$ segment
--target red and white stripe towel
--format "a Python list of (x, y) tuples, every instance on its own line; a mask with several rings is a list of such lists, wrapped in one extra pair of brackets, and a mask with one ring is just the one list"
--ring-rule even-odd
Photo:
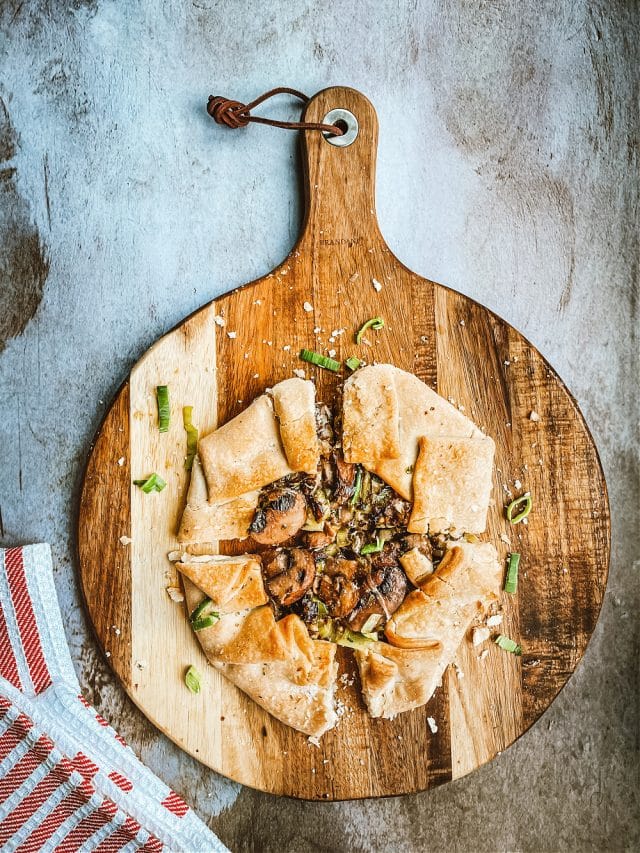
[(227, 849), (178, 795), (141, 763), (124, 741), (81, 695), (66, 642), (54, 585), (49, 545), (34, 545), (0, 551), (0, 851), (75, 853), (79, 851), (172, 851), (224, 853)]

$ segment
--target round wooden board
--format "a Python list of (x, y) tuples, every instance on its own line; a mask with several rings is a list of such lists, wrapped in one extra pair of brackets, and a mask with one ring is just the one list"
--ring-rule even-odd
[[(411, 273), (386, 247), (375, 217), (374, 184), (377, 120), (371, 103), (354, 89), (334, 88), (319, 92), (306, 107), (306, 120), (319, 121), (333, 108), (346, 108), (358, 116), (360, 134), (349, 148), (332, 146), (317, 132), (304, 132), (307, 211), (302, 236), (288, 258), (272, 273), (205, 306), (156, 343), (130, 373), (100, 428), (87, 466), (81, 497), (78, 533), (81, 585), (97, 637), (123, 687), (147, 717), (182, 748), (225, 776), (254, 788), (301, 798), (332, 800), (402, 794), (423, 790), (468, 773), (500, 753), (539, 718), (574, 671), (594, 629), (605, 590), (609, 555), (609, 514), (606, 487), (596, 449), (576, 403), (555, 372), (531, 344), (505, 322), (470, 299)], [(523, 657), (512, 656), (490, 643), (484, 661), (466, 640), (428, 706), (390, 720), (372, 720), (364, 710), (351, 653), (342, 649), (338, 696), (344, 713), (338, 726), (317, 745), (272, 718), (207, 664), (180, 605), (171, 602), (164, 588), (179, 581), (165, 555), (177, 545), (175, 535), (189, 481), (183, 467), (185, 436), (179, 414), (183, 405), (192, 405), (201, 435), (234, 416), (267, 387), (293, 374), (302, 347), (391, 363), (414, 373), (452, 401), (497, 441), (493, 507), (486, 532), (503, 559), (511, 549), (523, 554), (518, 595), (502, 594), (503, 632), (523, 643)], [(505, 484), (516, 493), (515, 480), (534, 495), (529, 524), (511, 528), (504, 519)], [(173, 413), (171, 429), (161, 436), (157, 429), (155, 386), (169, 384)], [(318, 399), (331, 403), (341, 377), (310, 367), (306, 373), (317, 381)], [(353, 330), (377, 314), (386, 318), (385, 330), (370, 335), (372, 347), (354, 345)], [(163, 493), (144, 495), (131, 481), (156, 470), (168, 481)], [(195, 697), (183, 685), (184, 670), (193, 663), (203, 674), (203, 692)], [(433, 735), (426, 718), (434, 717), (439, 730)], [(216, 316), (225, 317), (224, 329), (214, 322)]]

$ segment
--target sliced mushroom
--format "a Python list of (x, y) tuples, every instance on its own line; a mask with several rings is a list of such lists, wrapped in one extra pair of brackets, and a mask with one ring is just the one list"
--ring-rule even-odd
[(343, 503), (350, 499), (354, 493), (355, 488), (356, 470), (357, 466), (347, 462), (337, 453), (333, 453), (333, 462), (335, 469), (335, 480), (334, 497), (337, 502)]
[(403, 602), (407, 592), (407, 581), (405, 575), (396, 563), (384, 566), (379, 564), (373, 575), (369, 579), (368, 585), (353, 611), (348, 619), (349, 627), (358, 632), (362, 629), (372, 614), (380, 615), (385, 622), (399, 607)]
[(320, 577), (319, 598), (327, 605), (330, 615), (334, 618), (343, 618), (349, 615), (358, 602), (361, 592), (359, 585), (354, 581), (340, 574), (332, 576), (325, 574)]
[(336, 531), (334, 527), (325, 523), (323, 531), (308, 531), (303, 533), (303, 544), (308, 548), (312, 550), (316, 550), (327, 546), (334, 542), (336, 535)]
[(306, 502), (304, 497), (300, 492), (285, 488), (277, 488), (268, 493), (265, 501), (261, 507), (257, 509), (249, 529), (250, 534), (255, 541), (261, 544), (279, 544), (295, 535), (306, 522)]
[(266, 580), (266, 586), (271, 596), (282, 606), (289, 606), (302, 598), (313, 583), (315, 576), (315, 562), (311, 553), (304, 549), (294, 548), (289, 550), (277, 549), (262, 555), (262, 565)]

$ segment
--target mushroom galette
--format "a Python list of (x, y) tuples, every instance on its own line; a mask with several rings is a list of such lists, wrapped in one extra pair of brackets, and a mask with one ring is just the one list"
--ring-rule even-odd
[[(490, 497), (494, 443), (465, 416), (413, 375), (388, 364), (359, 368), (344, 384), (341, 405), (336, 411), (316, 401), (314, 383), (296, 378), (285, 380), (263, 394), (234, 419), (200, 440), (179, 535), (181, 550), (170, 555), (194, 586), (187, 589), (190, 619), (209, 661), (276, 718), (308, 735), (319, 736), (335, 725), (336, 644), (354, 649), (364, 698), (371, 716), (389, 717), (427, 703), (471, 624), (499, 594), (501, 572), (493, 545), (476, 539), (485, 529)], [(224, 540), (241, 540), (241, 555), (225, 556), (215, 553)]]

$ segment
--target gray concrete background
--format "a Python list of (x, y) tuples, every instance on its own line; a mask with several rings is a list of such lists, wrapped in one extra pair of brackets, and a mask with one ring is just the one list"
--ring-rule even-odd
[[(51, 541), (54, 551), (57, 587), (74, 661), (87, 695), (157, 773), (184, 796), (234, 851), (569, 851), (638, 849), (638, 397), (638, 274), (637, 83), (640, 29), (635, 3), (434, 0), (322, 3), (156, 0), (139, 4), (118, 0), (1, 0), (0, 5), (0, 530), (3, 543)], [(232, 785), (185, 755), (150, 726), (121, 691), (99, 655), (79, 601), (74, 552), (74, 526), (79, 480), (92, 435), (121, 380), (153, 340), (211, 297), (270, 270), (291, 248), (300, 224), (295, 133), (257, 127), (231, 133), (213, 125), (203, 112), (210, 92), (245, 100), (282, 83), (312, 92), (331, 84), (353, 85), (374, 100), (381, 124), (377, 204), (382, 230), (395, 253), (417, 272), (465, 292), (492, 308), (521, 330), (550, 359), (580, 402), (603, 458), (614, 516), (612, 566), (602, 616), (584, 660), (556, 702), (532, 730), (488, 767), (431, 793), (381, 801), (320, 805), (281, 800)], [(269, 110), (292, 118), (297, 112), (285, 101)]]

